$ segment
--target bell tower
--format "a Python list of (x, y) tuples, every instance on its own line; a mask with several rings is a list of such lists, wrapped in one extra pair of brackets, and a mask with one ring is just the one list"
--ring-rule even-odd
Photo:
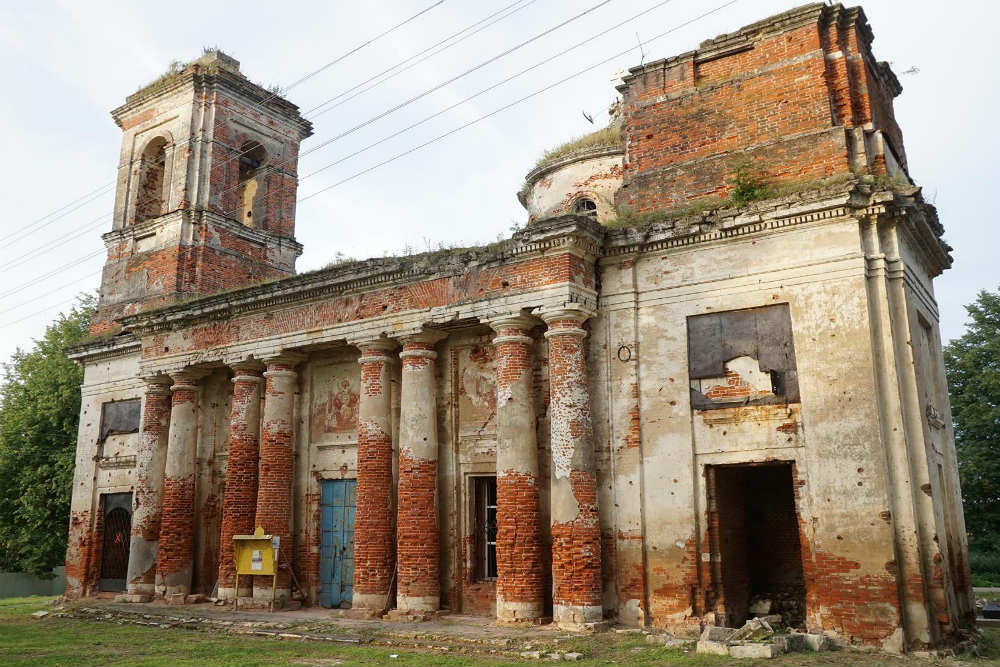
[(297, 107), (277, 94), (254, 83), (240, 73), (238, 61), (215, 49), (186, 65), (177, 66), (128, 97), (111, 115), (123, 132), (112, 230), (103, 236), (108, 252), (102, 278), (98, 311), (91, 326), (92, 334), (113, 330), (115, 321), (125, 316), (169, 304), (180, 299), (226, 291), (294, 274), (296, 260), (303, 248), (294, 238), (299, 143), (312, 134), (312, 125), (301, 116)]

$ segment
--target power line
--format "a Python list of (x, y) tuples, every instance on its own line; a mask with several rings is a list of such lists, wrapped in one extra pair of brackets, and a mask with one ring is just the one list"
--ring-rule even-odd
[[(740, 0), (729, 0), (729, 1), (628, 48), (541, 88), (529, 94), (480, 116), (475, 119), (439, 135), (427, 141), (412, 147), (376, 164), (354, 173), (332, 184), (298, 199), (296, 203), (302, 203), (321, 194), (435, 143), (532, 98), (579, 76), (604, 65), (613, 60), (658, 40), (738, 2)], [(50, 306), (42, 310), (15, 321), (0, 326), (1, 329), (47, 311), (54, 306)], [(1, 298), (19, 290), (16, 289), (0, 295)]]
[(522, 48), (540, 39), (611, 2), (613, 0), (602, 0), (587, 9), (543, 31), (496, 55), (489, 58), (466, 70), (382, 112), (326, 141), (314, 146), (300, 154), (300, 159), (372, 123), (377, 121), (414, 102)]
[[(511, 47), (412, 97), (313, 147), (300, 153), (299, 158), (305, 157), (359, 130), (468, 75), (548, 35), (611, 2), (613, 0), (602, 0), (583, 11)], [(264, 173), (272, 173), (275, 169), (270, 166), (264, 166)], [(235, 188), (227, 188), (220, 196), (230, 192)], [(235, 207), (230, 213), (236, 213)]]
[(510, 76), (424, 118), (403, 128), (333, 162), (327, 164), (301, 177), (300, 182), (377, 146), (419, 126), (445, 113), (503, 85), (584, 45), (638, 18), (667, 4), (673, 0), (661, 0), (661, 1), (614, 25), (586, 38), (575, 44), (552, 55), (547, 58), (517, 72)]
[(0, 273), (4, 273), (25, 263), (38, 256), (54, 249), (62, 246), (82, 236), (91, 234), (92, 230), (107, 224), (107, 213), (102, 215), (83, 226), (75, 233), (65, 237), (56, 243), (51, 243), (39, 246), (16, 258), (12, 261), (4, 266), (0, 267)]
[(437, 136), (423, 143), (397, 154), (392, 157), (353, 174), (330, 185), (298, 199), (296, 203), (302, 203), (320, 194), (408, 155), (506, 110), (581, 75), (606, 64), (613, 60), (650, 43), (734, 4), (740, 0), (731, 0), (694, 18), (658, 34), (651, 38), (561, 79), (507, 104), (480, 116), (473, 120)]
[[(0, 244), (7, 246), (13, 245), (23, 239), (33, 235), (38, 231), (51, 225), (73, 212), (105, 196), (113, 191), (114, 181), (84, 196), (89, 198), (83, 201), (84, 197), (79, 198), (69, 205), (63, 207), (25, 227), (18, 230), (0, 239)], [(57, 213), (54, 217), (49, 217)], [(91, 197), (96, 192), (97, 194)]]
[(21, 291), (25, 288), (32, 286), (62, 272), (67, 269), (77, 266), (91, 259), (98, 257), (106, 252), (103, 248), (85, 256), (74, 259), (67, 263), (49, 271), (41, 276), (36, 277), (28, 281), (6, 291), (0, 294), (0, 298), (5, 298)]
[[(286, 91), (308, 80), (354, 53), (412, 21), (436, 7), (442, 4), (445, 0), (439, 0), (420, 11), (412, 15), (388, 29), (326, 63), (321, 67), (301, 77), (284, 88)], [(65, 245), (70, 239), (66, 239), (56, 244), (48, 244), (43, 247), (36, 248), (14, 258), (12, 262), (2, 268), (2, 272), (21, 265), (30, 259), (59, 246)], [(471, 29), (515, 6), (525, 2), (525, 0), (517, 0), (485, 18), (478, 21), (429, 47), (415, 56), (416, 57), (458, 35)], [(278, 92), (273, 92), (256, 104), (260, 107), (278, 96)], [(222, 162), (226, 164), (246, 154), (250, 151), (244, 151)], [(528, 0), (528, 2), (510, 12), (508, 16), (537, 0)], [(175, 144), (175, 149), (193, 140), (190, 137)], [(218, 194), (221, 197), (230, 192), (235, 188), (230, 188)], [(213, 126), (213, 132), (221, 126), (221, 121), (217, 121)], [(24, 234), (16, 240), (30, 236), (30, 232)], [(107, 184), (92, 192), (107, 189)], [(109, 190), (101, 192), (99, 196), (106, 194)], [(56, 221), (54, 220), (41, 226), (43, 227)], [(65, 215), (76, 209), (71, 209), (62, 215)], [(82, 234), (77, 234), (73, 238), (78, 237)], [(114, 180), (109, 185), (115, 185)], [(266, 168), (273, 171), (273, 167)], [(92, 199), (83, 203), (90, 203)], [(63, 209), (57, 209), (57, 212)]]
[[(14, 243), (40, 229), (45, 227), (84, 205), (91, 202), (108, 193), (108, 188), (115, 185), (116, 181), (112, 180), (84, 195), (34, 221), (25, 227), (9, 235), (0, 238), (0, 243)], [(438, 0), (423, 9), (338, 56), (317, 69), (310, 72), (284, 87), (283, 92), (287, 91), (314, 77), (332, 66), (416, 19), (444, 3), (446, 0)], [(260, 107), (279, 96), (279, 92), (272, 92), (255, 105)], [(193, 141), (193, 136), (174, 144), (175, 149)], [(74, 207), (74, 204), (90, 197), (96, 193), (98, 195)], [(40, 223), (50, 218), (59, 213), (57, 217), (42, 225), (35, 227)], [(217, 121), (213, 127), (213, 134), (221, 125), (221, 121)], [(237, 159), (246, 153), (242, 153), (230, 159)], [(12, 241), (7, 241), (13, 236), (19, 236)]]
[[(48, 291), (47, 294), (54, 294), (68, 287), (75, 285), (83, 280), (91, 278), (101, 274), (103, 270), (103, 268), (97, 271), (89, 273), (83, 276), (78, 277), (73, 280), (58, 287), (53, 288)], [(20, 308), (30, 304), (36, 303), (37, 299), (30, 299), (16, 305), (0, 310), (0, 315)]]
[[(329, 111), (386, 82), (426, 60), (451, 48), (498, 22), (507, 18), (533, 4), (536, 0), (517, 0), (517, 1), (460, 30), (417, 53), (396, 63), (383, 71), (339, 93), (302, 113), (311, 120), (320, 115)], [(319, 110), (323, 107), (390, 72), (401, 67), (402, 68), (351, 96), (325, 109)], [(472, 29), (476, 29), (433, 53), (427, 53), (437, 47)], [(491, 21), (496, 16), (512, 8), (516, 7), (512, 11)]]

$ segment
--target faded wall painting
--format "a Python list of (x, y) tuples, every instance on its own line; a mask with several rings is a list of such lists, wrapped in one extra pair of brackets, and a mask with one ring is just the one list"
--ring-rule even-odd
[(465, 438), (474, 438), (495, 435), (496, 418), (495, 351), (485, 340), (480, 344), (459, 348), (456, 355), (457, 373), (457, 398), (459, 418), (459, 436)]
[(316, 365), (313, 370), (312, 397), (310, 415), (310, 433), (312, 442), (321, 442), (325, 440), (355, 439), (358, 420), (360, 381), (357, 361), (344, 362)]

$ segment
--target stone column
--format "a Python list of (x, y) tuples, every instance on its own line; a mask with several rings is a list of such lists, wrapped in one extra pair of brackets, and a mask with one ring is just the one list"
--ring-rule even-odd
[(197, 413), (199, 389), (197, 381), (203, 374), (193, 371), (184, 371), (170, 375), (173, 380), (167, 451), (164, 476), (162, 516), (159, 537), (158, 576), (164, 587), (164, 595), (168, 602), (181, 604), (190, 592), (193, 561), (195, 485), (195, 462), (197, 430)]
[(434, 344), (445, 336), (436, 332), (426, 332), (403, 338), (402, 364), (397, 530), (397, 608), (404, 612), (434, 611), (440, 607), (439, 527), (436, 499), (438, 451), (435, 358)]
[(561, 627), (574, 628), (602, 621), (601, 534), (598, 507), (591, 410), (584, 342), (587, 332), (581, 326), (591, 313), (580, 309), (552, 310), (542, 315), (549, 327), (545, 335), (549, 344), (551, 451), (552, 460), (551, 499), (552, 563), (554, 619)]
[(359, 404), (357, 459), (357, 494), (354, 536), (354, 561), (353, 608), (380, 611), (386, 603), (390, 590), (395, 554), (395, 539), (392, 511), (393, 477), (393, 450), (391, 420), (390, 364), (393, 360), (388, 354), (397, 346), (395, 342), (384, 338), (356, 343), (360, 350), (361, 382)]
[(253, 534), (258, 490), (261, 390), (264, 381), (261, 375), (262, 363), (254, 361), (233, 364), (234, 377), (232, 381), (234, 385), (231, 412), (229, 450), (226, 469), (226, 482), (221, 522), (219, 560), (218, 597), (224, 599), (232, 599), (240, 595), (246, 597), (252, 594), (251, 578), (244, 577), (246, 584), (241, 583), (240, 591), (234, 590), (235, 572), (233, 535)]
[(496, 355), (497, 493), (497, 618), (502, 622), (534, 621), (543, 615), (544, 595), (538, 478), (538, 461), (533, 386), (532, 339), (526, 334), (534, 325), (534, 321), (525, 317), (508, 317), (491, 321), (490, 325), (498, 335), (493, 341)]
[[(293, 546), (292, 539), (292, 498), (294, 471), (294, 439), (293, 416), (297, 378), (294, 367), (305, 358), (295, 353), (283, 353), (267, 360), (265, 395), (263, 410), (263, 422), (260, 441), (260, 466), (255, 524), (263, 529), (264, 533), (280, 537), (278, 563), (290, 567)], [(273, 594), (276, 600), (290, 599), (290, 571), (286, 568), (278, 570), (277, 587)], [(254, 577), (254, 598), (271, 599), (272, 577)]]
[(160, 535), (164, 474), (168, 443), (168, 430), (171, 412), (171, 379), (165, 375), (146, 379), (146, 388), (136, 460), (136, 477), (134, 489), (130, 547), (127, 574), (127, 592), (132, 602), (149, 602), (155, 593), (158, 549)]

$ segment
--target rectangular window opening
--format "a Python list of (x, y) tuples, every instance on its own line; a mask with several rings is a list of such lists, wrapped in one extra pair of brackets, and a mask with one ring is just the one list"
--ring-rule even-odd
[(495, 476), (475, 476), (470, 478), (470, 489), (472, 497), (473, 520), (473, 551), (472, 555), (473, 576), (475, 580), (494, 580), (497, 576), (496, 544), (497, 530), (497, 484)]
[(102, 456), (103, 454), (103, 446), (109, 436), (115, 435), (135, 433), (139, 432), (141, 416), (141, 399), (132, 399), (102, 403), (101, 422), (98, 440), (98, 444), (102, 446)]

